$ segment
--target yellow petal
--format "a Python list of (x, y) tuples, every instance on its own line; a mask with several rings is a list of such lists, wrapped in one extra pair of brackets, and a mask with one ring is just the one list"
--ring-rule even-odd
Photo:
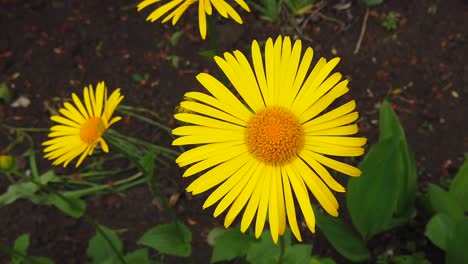
[(316, 160), (322, 164), (330, 168), (350, 176), (360, 176), (361, 172), (359, 169), (345, 163), (340, 162), (333, 159), (331, 159), (322, 155), (314, 153), (311, 153), (311, 154), (315, 160)]
[(328, 186), (335, 191), (340, 192), (345, 192), (345, 188), (333, 178), (326, 168), (325, 168), (318, 162), (314, 159), (309, 150), (304, 149), (300, 154), (300, 156), (308, 165), (312, 167), (312, 168)]
[(205, 11), (203, 7), (203, 1), (199, 0), (199, 7), (198, 11), (199, 23), (199, 29), (202, 39), (205, 39), (206, 37), (207, 26), (206, 21), (206, 16)]
[(249, 154), (245, 153), (233, 158), (215, 167), (198, 178), (187, 187), (187, 191), (191, 192), (195, 195), (206, 191), (210, 189), (224, 181), (243, 166), (246, 164), (249, 158)]
[(292, 232), (295, 236), (297, 240), (301, 242), (302, 240), (299, 228), (297, 223), (296, 212), (293, 198), (289, 179), (288, 172), (285, 167), (281, 167), (281, 173), (283, 185), (286, 210), (288, 221)]
[(215, 154), (218, 154), (212, 156), (193, 165), (184, 172), (183, 177), (187, 177), (214, 166), (216, 165), (235, 158), (235, 157), (240, 156), (245, 157), (248, 151), (245, 145), (238, 145), (232, 147), (229, 152), (216, 151)]

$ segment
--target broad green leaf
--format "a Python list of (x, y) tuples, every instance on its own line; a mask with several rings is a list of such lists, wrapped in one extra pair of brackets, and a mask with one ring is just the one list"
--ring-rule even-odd
[(83, 214), (86, 208), (86, 204), (84, 201), (77, 197), (71, 196), (66, 196), (67, 200), (65, 200), (55, 194), (49, 194), (47, 197), (47, 203), (54, 205), (56, 207), (64, 213), (72, 217), (77, 218), (81, 217)]
[(266, 264), (277, 263), (280, 254), (280, 250), (279, 245), (274, 244), (269, 232), (264, 232), (261, 236), (260, 240), (255, 241), (257, 242), (252, 243), (248, 250), (246, 258), (249, 263), (262, 264)]
[(355, 262), (364, 261), (369, 258), (369, 253), (367, 249), (363, 240), (359, 236), (356, 232), (355, 232), (339, 218), (330, 216), (318, 210), (313, 210), (315, 211), (316, 221), (318, 226), (328, 240), (332, 245), (341, 255), (350, 260)]
[(242, 233), (238, 228), (230, 228), (220, 236), (216, 241), (213, 250), (212, 258), (211, 259), (211, 263), (217, 262), (225, 260), (231, 260), (237, 257), (242, 257), (246, 255), (251, 243), (255, 241), (255, 238)]
[(322, 258), (316, 257), (312, 257), (309, 262), (309, 264), (336, 264), (336, 263), (333, 259), (329, 258)]
[(456, 199), (451, 193), (444, 190), (438, 186), (433, 184), (429, 184), (428, 189), (429, 196), (431, 205), (435, 212), (439, 213), (443, 213), (452, 219), (456, 221), (462, 217), (463, 217), (463, 210), (460, 205)]
[(6, 83), (5, 82), (1, 82), (3, 83), (0, 83), (0, 100), (2, 100), (7, 103), (10, 102), (11, 98), (11, 93)]
[(213, 228), (209, 233), (206, 240), (209, 245), (214, 246), (216, 243), (217, 239), (225, 233), (228, 229), (217, 227), (215, 228)]
[[(30, 238), (29, 234), (21, 234), (15, 241), (14, 246), (14, 250), (22, 254), (27, 256), (27, 252), (29, 247), (30, 239)], [(11, 262), (13, 264), (22, 264), (23, 262), (23, 257), (13, 256)]]
[(456, 198), (464, 211), (468, 211), (468, 155), (466, 158), (465, 156), (465, 161), (462, 166), (461, 166), (450, 187), (450, 188), (449, 192)]
[(0, 206), (5, 206), (14, 202), (18, 199), (23, 198), (31, 198), (39, 188), (36, 184), (29, 182), (18, 182), (14, 184), (9, 186), (6, 192), (1, 195), (0, 196)]
[(397, 172), (396, 176), (401, 178), (401, 183), (398, 187), (399, 191), (397, 199), (397, 204), (395, 210), (395, 215), (409, 218), (414, 210), (414, 202), (415, 198), (417, 177), (416, 164), (414, 157), (407, 143), (406, 137), (397, 115), (393, 110), (390, 104), (386, 101), (384, 101), (381, 106), (379, 115), (380, 135), (379, 141), (385, 141), (383, 140), (393, 139), (397, 141), (399, 145), (397, 154), (401, 163), (401, 171)]
[(126, 262), (129, 264), (134, 264), (132, 263), (139, 264), (151, 264), (151, 262), (148, 255), (148, 249), (144, 248), (146, 249), (139, 249), (132, 252), (128, 254), (124, 257)]
[(362, 173), (361, 177), (350, 178), (348, 182), (347, 193), (347, 205), (354, 225), (365, 240), (382, 231), (391, 221), (392, 215), (396, 207), (396, 201), (402, 179), (398, 175), (401, 171), (401, 165), (398, 153), (398, 144), (396, 140), (388, 139), (373, 145), (364, 159), (360, 166)]
[(292, 246), (286, 247), (285, 252), (282, 263), (287, 264), (300, 264), (307, 263), (307, 262), (311, 257), (312, 245), (306, 244), (298, 244)]
[(184, 223), (180, 222), (174, 222), (172, 223), (159, 225), (153, 228), (148, 231), (142, 236), (138, 242), (138, 244), (144, 245), (153, 248), (161, 253), (171, 255), (185, 257), (190, 256), (191, 252), (191, 248), (192, 234), (190, 230)]
[(96, 230), (96, 235), (89, 241), (87, 250), (87, 254), (92, 260), (92, 264), (113, 263), (120, 263), (119, 258), (115, 251), (113, 250), (112, 246), (121, 254), (123, 250), (123, 245), (120, 239), (114, 231), (104, 226), (100, 225), (101, 229), (112, 245), (107, 241), (103, 235)]
[(452, 220), (448, 216), (443, 213), (439, 213), (432, 217), (426, 226), (425, 234), (431, 241), (435, 245), (444, 250), (446, 249), (446, 243), (448, 235), (452, 232), (452, 229), (454, 224)]
[(39, 181), (43, 184), (45, 185), (49, 183), (50, 182), (60, 182), (60, 178), (57, 176), (53, 170), (50, 170), (46, 172), (39, 176)]
[(365, 0), (366, 5), (369, 7), (379, 5), (383, 3), (383, 0)]
[(468, 236), (468, 217), (464, 217), (458, 221), (455, 225), (454, 232), (448, 237), (446, 247), (446, 263), (451, 264), (468, 263), (468, 252), (467, 248)]

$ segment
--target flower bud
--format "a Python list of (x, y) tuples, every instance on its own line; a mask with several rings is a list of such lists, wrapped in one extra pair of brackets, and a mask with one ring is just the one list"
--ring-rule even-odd
[(9, 172), (13, 171), (15, 167), (15, 160), (12, 156), (8, 155), (0, 155), (0, 171)]

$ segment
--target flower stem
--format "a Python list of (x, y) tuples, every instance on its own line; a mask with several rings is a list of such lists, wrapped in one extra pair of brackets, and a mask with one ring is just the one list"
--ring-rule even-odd
[(215, 24), (213, 20), (213, 17), (208, 15), (207, 18), (207, 28), (210, 42), (211, 46), (214, 51), (215, 55), (220, 55), (219, 45), (216, 31)]
[(92, 193), (107, 189), (111, 189), (115, 186), (118, 186), (132, 181), (141, 177), (143, 174), (142, 172), (138, 172), (130, 177), (117, 181), (111, 184), (107, 184), (99, 185), (84, 189), (73, 191), (69, 191), (64, 193), (69, 196), (80, 197), (91, 194)]
[(282, 264), (283, 262), (285, 251), (285, 241), (284, 236), (279, 236), (280, 255), (278, 260), (278, 264)]

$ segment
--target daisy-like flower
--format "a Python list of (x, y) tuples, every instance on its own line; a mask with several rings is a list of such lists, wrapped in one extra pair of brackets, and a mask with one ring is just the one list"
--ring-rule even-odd
[[(171, 12), (161, 21), (164, 23), (172, 19), (172, 24), (175, 25), (179, 19), (189, 6), (197, 2), (198, 2), (199, 29), (202, 38), (205, 39), (207, 30), (206, 15), (212, 15), (213, 8), (217, 10), (219, 14), (225, 18), (231, 17), (235, 21), (241, 25), (243, 22), (240, 16), (232, 6), (224, 0), (167, 0), (165, 4), (161, 5), (148, 16), (147, 20), (154, 22), (169, 12)], [(143, 0), (138, 6), (138, 12), (149, 5), (162, 1), (160, 0)], [(244, 0), (233, 0), (246, 11), (250, 12), (250, 9)]]
[(75, 93), (71, 94), (74, 105), (65, 101), (63, 108), (59, 109), (60, 115), (51, 116), (51, 120), (59, 124), (51, 126), (51, 133), (48, 134), (49, 140), (45, 141), (42, 145), (47, 147), (44, 150), (46, 159), (55, 160), (52, 165), (57, 165), (63, 163), (64, 168), (68, 165), (70, 161), (81, 155), (76, 165), (77, 168), (82, 162), (86, 156), (91, 155), (98, 144), (98, 142), (104, 152), (108, 152), (109, 148), (102, 136), (110, 126), (121, 119), (121, 117), (111, 117), (114, 111), (123, 98), (120, 93), (120, 89), (116, 89), (108, 98), (107, 93), (107, 89), (104, 82), (99, 82), (94, 92), (92, 85), (85, 87), (83, 93), (84, 101), (84, 105)]
[(297, 221), (294, 196), (310, 231), (315, 233), (315, 219), (309, 195), (309, 190), (326, 212), (333, 216), (338, 216), (338, 202), (331, 191), (344, 192), (345, 188), (333, 178), (326, 167), (351, 176), (359, 176), (361, 170), (327, 156), (361, 156), (364, 152), (365, 138), (349, 136), (358, 133), (356, 105), (354, 99), (330, 111), (325, 111), (336, 99), (348, 92), (348, 80), (343, 80), (340, 73), (330, 74), (339, 61), (337, 57), (329, 61), (321, 57), (309, 73), (314, 50), (308, 47), (302, 57), (302, 45), (299, 39), (292, 44), (289, 37), (279, 36), (274, 43), (271, 38), (266, 41), (264, 62), (258, 43), (254, 40), (251, 48), (253, 68), (242, 52), (224, 53), (224, 58), (215, 57), (215, 61), (227, 77), (242, 99), (240, 100), (218, 80), (206, 73), (200, 73), (196, 79), (211, 93), (189, 92), (184, 96), (193, 100), (182, 101), (181, 106), (192, 112), (175, 114), (177, 120), (190, 124), (173, 129), (173, 134), (179, 136), (172, 145), (200, 145), (181, 154), (176, 161), (181, 166), (192, 165), (184, 173), (184, 177), (204, 172), (187, 187), (187, 191), (197, 195), (214, 188), (202, 207), (206, 208), (218, 202), (214, 214), (215, 218), (227, 210), (224, 223), (227, 228), (243, 210), (240, 231), (245, 232), (256, 215), (255, 234), (257, 238), (261, 235), (268, 215), (271, 236), (275, 242), (285, 231), (287, 221), (296, 239), (302, 241)]

